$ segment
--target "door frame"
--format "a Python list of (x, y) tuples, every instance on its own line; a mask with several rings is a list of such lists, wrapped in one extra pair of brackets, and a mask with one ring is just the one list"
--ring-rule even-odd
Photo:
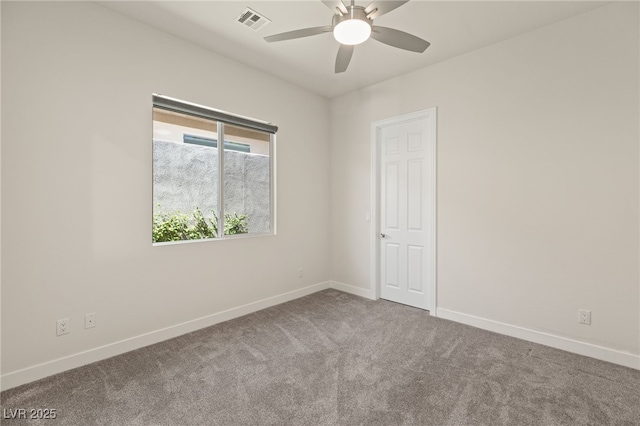
[(434, 238), (429, 243), (430, 255), (428, 259), (427, 292), (429, 296), (429, 304), (428, 309), (431, 316), (437, 316), (437, 285), (436, 280), (437, 276), (436, 269), (437, 265), (436, 242), (437, 237), (436, 218), (437, 210), (436, 206), (437, 174), (437, 123), (436, 106), (427, 109), (372, 122), (371, 127), (371, 217), (370, 226), (371, 250), (370, 255), (371, 263), (371, 281), (370, 285), (374, 300), (380, 299), (380, 220), (380, 186), (381, 130), (387, 127), (423, 119), (431, 120), (430, 139), (433, 143), (429, 144), (427, 150), (431, 161), (426, 164), (430, 173), (431, 183), (428, 189), (429, 194), (428, 203), (431, 207), (431, 220), (427, 225)]

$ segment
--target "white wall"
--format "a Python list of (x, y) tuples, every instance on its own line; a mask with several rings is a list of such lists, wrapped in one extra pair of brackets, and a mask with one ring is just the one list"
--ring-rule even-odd
[[(370, 208), (370, 122), (436, 106), (437, 110), (437, 269), (438, 313), (483, 326), (502, 325), (518, 330), (554, 336), (564, 343), (576, 342), (629, 355), (625, 362), (640, 368), (639, 219), (639, 59), (638, 4), (634, 2), (607, 6), (439, 64), (331, 100), (331, 246), (332, 280), (365, 289), (370, 288), (370, 224), (364, 219)], [(579, 325), (577, 321), (579, 308), (592, 310), (592, 326)]]
[[(329, 200), (328, 100), (87, 2), (2, 2), (2, 334), (2, 373), (8, 386), (96, 358), (83, 352), (97, 349), (103, 355), (152, 341), (158, 336), (127, 341), (137, 336), (326, 282), (329, 278), (327, 205)], [(152, 156), (151, 95), (155, 92), (278, 124), (277, 179), (278, 236), (151, 247), (152, 196)], [(71, 334), (55, 337), (56, 319), (71, 318)], [(84, 313), (97, 312), (97, 328), (83, 329)], [(304, 278), (298, 279), (298, 267), (304, 268)], [(178, 326), (176, 333), (190, 329)], [(158, 334), (167, 338), (171, 331)]]

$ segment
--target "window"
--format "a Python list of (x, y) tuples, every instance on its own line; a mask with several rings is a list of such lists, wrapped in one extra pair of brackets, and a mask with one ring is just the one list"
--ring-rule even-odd
[(243, 235), (261, 235), (274, 233), (274, 158), (276, 125), (236, 115), (158, 95), (153, 95), (153, 218), (152, 241), (156, 243), (209, 239), (221, 239)]

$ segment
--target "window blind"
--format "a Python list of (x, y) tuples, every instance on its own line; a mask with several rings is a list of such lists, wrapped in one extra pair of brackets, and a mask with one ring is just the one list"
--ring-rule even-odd
[(153, 106), (158, 108), (208, 119), (234, 125), (241, 126), (274, 134), (278, 131), (278, 127), (274, 124), (218, 110), (182, 101), (161, 95), (153, 94)]

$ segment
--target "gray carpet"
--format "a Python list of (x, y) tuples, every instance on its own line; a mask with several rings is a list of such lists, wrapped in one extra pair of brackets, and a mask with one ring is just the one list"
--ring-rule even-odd
[[(0, 396), (2, 409), (33, 408), (56, 408), (58, 419), (35, 421), (31, 424), (108, 425), (526, 425), (640, 425), (640, 371), (568, 353), (429, 316), (427, 312), (382, 300), (372, 301), (333, 290), (327, 290), (180, 337), (3, 392)], [(29, 424), (28, 420), (3, 420), (3, 424)]]

